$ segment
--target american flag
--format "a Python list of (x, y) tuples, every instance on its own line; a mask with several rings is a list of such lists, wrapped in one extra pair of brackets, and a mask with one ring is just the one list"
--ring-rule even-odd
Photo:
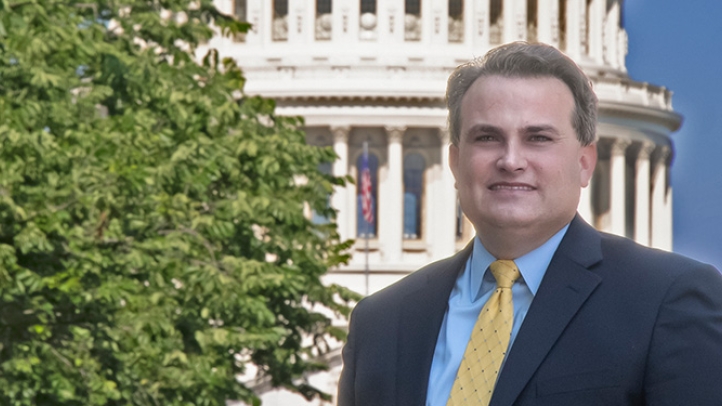
[(374, 219), (374, 214), (372, 208), (372, 181), (368, 161), (368, 150), (367, 143), (364, 143), (364, 151), (362, 160), (361, 177), (360, 185), (361, 191), (362, 212), (363, 216), (367, 223), (372, 223)]

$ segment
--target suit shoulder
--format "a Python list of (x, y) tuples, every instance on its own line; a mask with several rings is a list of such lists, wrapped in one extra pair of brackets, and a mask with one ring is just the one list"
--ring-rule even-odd
[(684, 274), (691, 272), (711, 273), (713, 277), (722, 276), (717, 269), (712, 266), (680, 254), (659, 249), (643, 246), (630, 239), (600, 232), (601, 237), (603, 258), (603, 265), (612, 266), (617, 269), (622, 269), (631, 274), (637, 273), (646, 278), (670, 278), (675, 279)]

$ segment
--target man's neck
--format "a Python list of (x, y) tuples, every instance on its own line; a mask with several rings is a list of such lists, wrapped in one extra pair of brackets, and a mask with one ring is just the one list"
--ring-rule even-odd
[(556, 228), (532, 229), (528, 227), (515, 228), (505, 227), (496, 227), (490, 226), (480, 227), (477, 231), (478, 237), (485, 248), (497, 259), (508, 259), (512, 260), (520, 257), (534, 250), (542, 245), (569, 223), (565, 223)]

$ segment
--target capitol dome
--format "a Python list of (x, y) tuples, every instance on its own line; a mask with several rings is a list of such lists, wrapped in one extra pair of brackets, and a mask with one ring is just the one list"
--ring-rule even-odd
[[(327, 274), (328, 282), (338, 283), (364, 294), (376, 291), (432, 261), (449, 256), (464, 246), (474, 234), (471, 224), (461, 215), (447, 160), (449, 140), (444, 99), (448, 75), (457, 66), (486, 53), (491, 47), (517, 40), (544, 42), (559, 48), (577, 62), (591, 78), (599, 99), (598, 136), (599, 161), (590, 186), (584, 189), (578, 212), (597, 229), (634, 239), (641, 244), (672, 250), (672, 194), (669, 175), (673, 149), (670, 134), (679, 128), (682, 118), (672, 109), (671, 92), (665, 88), (630, 79), (626, 71), (627, 35), (622, 23), (622, 0), (216, 0), (217, 8), (253, 25), (249, 33), (232, 38), (215, 37), (207, 45), (236, 60), (247, 78), (245, 92), (276, 99), (278, 115), (304, 116), (308, 143), (333, 147), (340, 158), (326, 169), (336, 175), (357, 177), (365, 142), (368, 146), (372, 179), (373, 221), (368, 224), (361, 214), (358, 184), (336, 189), (330, 203), (338, 212), (337, 224), (342, 239), (357, 239), (350, 264)], [(260, 381), (255, 389), (263, 395), (264, 405), (308, 405), (301, 397), (268, 388)], [(338, 352), (330, 359), (332, 370), (309, 378), (314, 385), (334, 394), (340, 368)]]

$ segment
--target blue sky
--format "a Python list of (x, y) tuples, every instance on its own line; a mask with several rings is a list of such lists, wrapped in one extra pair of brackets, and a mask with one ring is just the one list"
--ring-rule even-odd
[(684, 116), (682, 128), (672, 135), (675, 151), (672, 172), (674, 223), (674, 251), (711, 263), (722, 270), (722, 0), (704, 0), (693, 2), (678, 0), (625, 0), (623, 23), (629, 35), (628, 73), (632, 79), (668, 87), (673, 91), (673, 107)]

